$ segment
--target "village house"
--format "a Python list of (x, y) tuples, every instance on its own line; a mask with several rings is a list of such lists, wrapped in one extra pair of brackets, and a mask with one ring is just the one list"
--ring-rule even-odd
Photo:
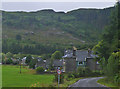
[(35, 58), (37, 59), (37, 64), (36, 62), (35, 68), (39, 67), (43, 67), (44, 69), (48, 69), (49, 68), (50, 60), (50, 59), (43, 60), (43, 59), (39, 57)]
[(95, 55), (92, 53), (94, 52), (89, 49), (87, 50), (78, 50), (74, 47), (73, 46), (73, 50), (65, 50), (64, 55), (62, 58), (63, 58), (64, 62), (64, 71), (67, 72), (71, 72), (76, 71), (79, 66), (83, 67), (87, 67), (91, 70), (100, 70), (100, 67), (98, 62), (96, 60), (95, 62), (95, 57), (96, 59), (97, 55)]
[(62, 72), (64, 72), (63, 69), (63, 59), (59, 60), (60, 59), (57, 59), (53, 61), (53, 65), (54, 69), (57, 69), (55, 70), (60, 69), (61, 69)]
[(37, 60), (37, 64), (36, 62), (35, 68), (40, 67), (38, 66), (45, 68), (46, 68), (46, 60), (41, 59), (43, 58), (38, 57), (36, 58)]
[(27, 57), (23, 57), (21, 60), (21, 64), (24, 65), (26, 65), (26, 62), (25, 64), (26, 60)]

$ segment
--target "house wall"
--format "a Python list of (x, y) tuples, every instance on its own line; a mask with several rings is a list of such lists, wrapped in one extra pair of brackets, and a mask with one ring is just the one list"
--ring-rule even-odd
[(76, 59), (74, 58), (68, 58), (70, 59), (65, 59), (65, 72), (71, 72), (75, 71), (77, 67), (76, 64)]
[(96, 61), (92, 58), (87, 58), (86, 61), (86, 67), (87, 67), (91, 70), (100, 70), (100, 65), (96, 63)]
[(38, 62), (36, 65), (36, 67), (41, 67), (46, 68), (46, 63), (42, 62)]

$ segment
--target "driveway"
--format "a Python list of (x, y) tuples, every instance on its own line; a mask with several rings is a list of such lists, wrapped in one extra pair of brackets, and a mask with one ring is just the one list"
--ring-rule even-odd
[(81, 79), (75, 83), (69, 86), (68, 89), (77, 89), (75, 88), (80, 89), (111, 89), (109, 88), (108, 88), (102, 85), (97, 83), (97, 79), (98, 80), (102, 78), (104, 77), (95, 77), (93, 78), (89, 78)]

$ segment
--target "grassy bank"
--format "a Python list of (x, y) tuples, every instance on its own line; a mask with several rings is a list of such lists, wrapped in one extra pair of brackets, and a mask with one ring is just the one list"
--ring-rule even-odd
[(47, 74), (43, 74), (39, 75), (35, 74), (35, 70), (31, 70), (25, 67), (24, 69), (22, 66), (22, 72), (20, 75), (19, 70), (20, 70), (19, 66), (5, 65), (3, 65), (2, 68), (2, 86), (5, 87), (29, 87), (38, 85), (42, 87), (43, 87), (47, 86), (46, 87), (53, 83), (54, 75), (50, 74), (49, 75)]
[(84, 78), (82, 78), (81, 76), (81, 78), (77, 78), (73, 79), (74, 78), (68, 79), (70, 80), (65, 79), (63, 84), (60, 84), (60, 87), (68, 87), (68, 86), (73, 84), (79, 80)]
[(118, 84), (113, 83), (111, 79), (105, 78), (98, 80), (97, 82), (100, 84), (104, 85), (113, 89), (117, 89), (115, 88), (120, 89), (120, 86), (116, 85)]

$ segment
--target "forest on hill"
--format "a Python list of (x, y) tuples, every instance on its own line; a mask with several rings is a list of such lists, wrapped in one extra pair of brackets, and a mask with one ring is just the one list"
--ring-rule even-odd
[(116, 84), (119, 88), (120, 86), (120, 34), (119, 36), (120, 32), (120, 3), (118, 2), (117, 4), (116, 2), (115, 9), (111, 14), (110, 22), (109, 25), (107, 25), (105, 29), (105, 33), (103, 34), (102, 35), (101, 39), (98, 43), (98, 44), (94, 46), (93, 50), (95, 51), (99, 58), (97, 59), (99, 62), (103, 71), (103, 73), (108, 77), (103, 81), (109, 84)]
[[(109, 24), (109, 19), (111, 12), (112, 10), (113, 12), (114, 7), (109, 7), (111, 8), (99, 9), (79, 9), (71, 11), (66, 13), (62, 12), (54, 12), (56, 11), (50, 9), (46, 10), (42, 10), (35, 12), (10, 12), (2, 11), (2, 18), (3, 24), (2, 22), (3, 28), (3, 52), (5, 52), (5, 53), (9, 51), (13, 53), (24, 52), (22, 53), (38, 54), (42, 54), (54, 52), (56, 50), (64, 50), (65, 48), (69, 48), (73, 46), (73, 45), (77, 47), (79, 49), (86, 49), (90, 47), (91, 48), (99, 41), (100, 37), (100, 36), (104, 31), (104, 27)], [(13, 48), (14, 45), (14, 50)]]

